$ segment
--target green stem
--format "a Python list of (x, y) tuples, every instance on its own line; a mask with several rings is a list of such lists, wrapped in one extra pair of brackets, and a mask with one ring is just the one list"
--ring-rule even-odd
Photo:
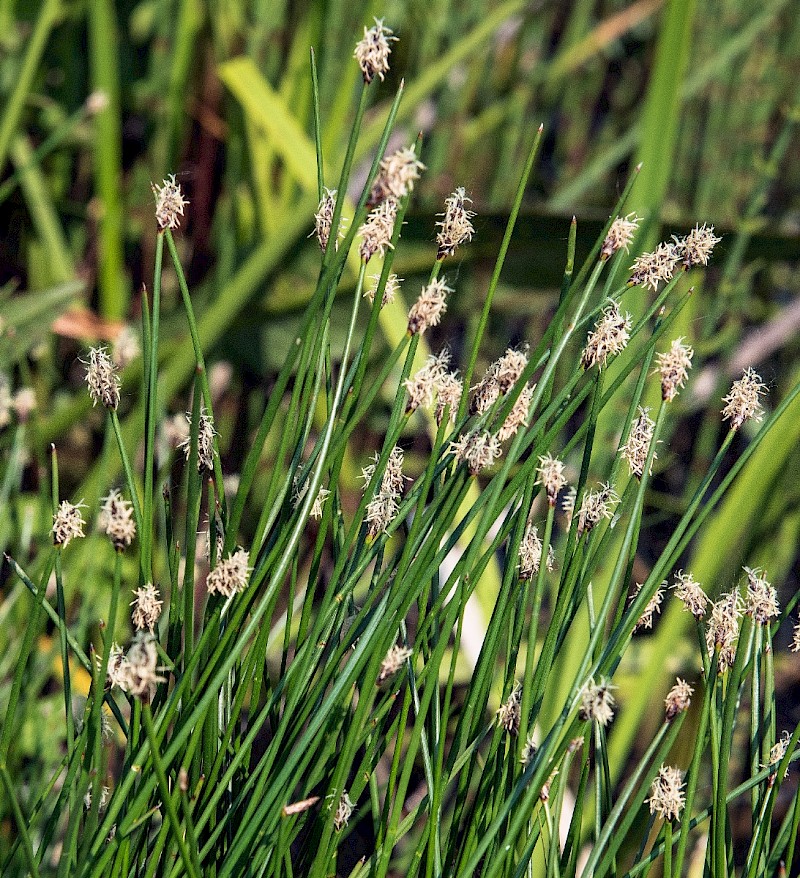
[(144, 702), (142, 712), (143, 723), (150, 747), (153, 765), (157, 778), (163, 804), (166, 810), (168, 819), (172, 828), (174, 840), (177, 844), (180, 852), (184, 867), (191, 878), (201, 878), (195, 870), (194, 862), (188, 849), (181, 824), (176, 810), (172, 792), (170, 790), (154, 729), (150, 705)]
[(0, 777), (3, 783), (22, 841), (22, 846), (29, 872), (34, 878), (38, 878), (39, 872), (34, 854), (30, 836), (28, 832), (28, 826), (17, 799), (12, 779), (4, 761), (0, 761)]
[(145, 572), (145, 581), (153, 581), (153, 488), (155, 459), (155, 438), (158, 407), (158, 354), (160, 319), (161, 278), (162, 272), (164, 233), (160, 231), (156, 238), (152, 307), (150, 325), (150, 353), (149, 362), (145, 364), (146, 402), (146, 426), (144, 468), (144, 498), (142, 514), (141, 550), (143, 559), (142, 566)]

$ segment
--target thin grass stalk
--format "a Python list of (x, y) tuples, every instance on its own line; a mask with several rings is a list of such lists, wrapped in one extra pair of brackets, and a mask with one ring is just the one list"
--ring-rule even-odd
[[(718, 656), (716, 650), (705, 676), (706, 683), (692, 758), (686, 778), (685, 803), (680, 825), (680, 831), (677, 841), (677, 850), (674, 860), (674, 874), (680, 877), (687, 849), (693, 806), (698, 783), (702, 759), (705, 751), (709, 717), (713, 709), (713, 699), (716, 686)], [(698, 637), (705, 647), (705, 637), (698, 623)]]
[(194, 863), (188, 848), (182, 827), (176, 811), (173, 794), (170, 790), (166, 774), (159, 750), (159, 746), (155, 733), (150, 705), (146, 703), (143, 705), (142, 716), (147, 739), (150, 744), (153, 767), (156, 774), (161, 796), (172, 831), (172, 836), (178, 847), (184, 867), (191, 878), (200, 878), (199, 874), (195, 869)]
[[(108, 410), (110, 422), (116, 439), (125, 477), (133, 508), (136, 525), (136, 530), (140, 537), (143, 533), (143, 521), (138, 492), (129, 459), (123, 442), (118, 415), (114, 408)], [(143, 576), (146, 571), (142, 570)]]
[[(349, 179), (358, 140), (360, 134), (367, 103), (368, 93), (368, 85), (362, 81), (359, 91), (359, 95), (354, 119), (350, 132), (337, 188), (338, 196), (335, 201), (328, 244), (323, 259), (323, 270), (330, 265), (336, 252), (336, 244), (338, 237), (343, 204), (348, 189)], [(402, 92), (404, 87), (402, 82), (397, 95)], [(350, 231), (354, 231), (355, 223)], [(363, 198), (366, 199), (366, 190)]]
[[(198, 380), (194, 388), (190, 430), (189, 458), (186, 462), (187, 474), (186, 521), (185, 540), (185, 565), (182, 589), (183, 601), (183, 653), (182, 662), (185, 674), (194, 648), (195, 620), (195, 561), (197, 541), (197, 534), (202, 496), (200, 474), (198, 470), (198, 451), (201, 416), (201, 399), (202, 391)], [(209, 509), (209, 514), (213, 516), (213, 511)]]
[(12, 813), (20, 835), (24, 857), (31, 875), (38, 878), (39, 874), (38, 865), (33, 853), (32, 843), (28, 830), (28, 823), (19, 804), (15, 791), (14, 784), (4, 759), (0, 764), (0, 778), (11, 806)]
[[(180, 260), (171, 230), (168, 226), (163, 232), (176, 274), (186, 314), (196, 361), (196, 376), (201, 388), (203, 401), (207, 414), (214, 424), (213, 405), (203, 351), (186, 278)], [(225, 497), (218, 437), (215, 432), (213, 439), (213, 461), (217, 495), (220, 499), (223, 522), (227, 519)]]
[[(590, 878), (594, 875), (602, 876), (608, 870), (619, 846), (624, 839), (635, 818), (647, 792), (649, 779), (656, 773), (657, 767), (669, 751), (682, 725), (683, 714), (672, 721), (664, 723), (626, 783), (604, 825), (601, 835), (597, 840), (590, 853), (582, 873), (583, 878)], [(637, 785), (640, 789), (634, 794)]]
[[(57, 550), (53, 549), (48, 563), (45, 567), (40, 585), (36, 590), (31, 582), (29, 587), (36, 598), (33, 611), (29, 614), (9, 694), (0, 737), (0, 762), (7, 765), (12, 740), (15, 717), (29, 658), (37, 635), (46, 585), (55, 562)], [(20, 569), (13, 560), (9, 559), (19, 573)], [(68, 756), (73, 751), (69, 749)], [(58, 614), (52, 613), (58, 618)]]
[[(749, 778), (727, 794), (726, 799), (726, 804), (731, 804), (754, 787), (773, 775), (777, 775), (776, 767), (772, 765), (761, 770), (755, 777)], [(654, 846), (649, 855), (629, 870), (622, 878), (634, 878), (649, 867), (651, 863), (663, 854), (663, 842)], [(709, 819), (715, 805), (712, 803), (692, 819), (689, 824), (689, 830), (693, 830)], [(797, 761), (800, 757), (800, 750), (795, 751), (790, 747), (787, 753), (787, 763)], [(800, 741), (800, 725), (797, 725), (795, 731)], [(673, 834), (673, 845), (676, 840)]]
[(161, 230), (156, 237), (152, 308), (150, 322), (150, 359), (144, 364), (145, 396), (146, 400), (144, 474), (144, 498), (142, 508), (143, 529), (140, 536), (142, 563), (146, 581), (153, 578), (153, 486), (155, 459), (155, 435), (158, 407), (158, 351), (159, 347), (161, 286), (164, 234)]
[[(501, 244), (487, 291), (478, 325), (470, 347), (470, 354), (463, 378), (465, 390), (470, 387), (481, 344), (488, 322), (490, 312), (496, 290), (524, 195), (526, 186), (537, 154), (543, 132), (543, 123), (537, 130), (522, 173)], [(463, 420), (467, 410), (468, 399), (466, 391), (462, 396), (459, 407), (457, 421)]]
[[(61, 623), (59, 627), (59, 634), (60, 652), (63, 671), (63, 692), (64, 696), (67, 750), (71, 752), (74, 746), (75, 733), (74, 720), (72, 709), (71, 675), (69, 663), (69, 655), (66, 634), (67, 627), (62, 568), (62, 551), (60, 547), (56, 547), (54, 570), (56, 581), (56, 610)], [(58, 461), (56, 449), (52, 444), (51, 449), (51, 479), (53, 516), (57, 512), (59, 504), (59, 488)]]
[(532, 601), (531, 618), (526, 647), (526, 655), (521, 700), (521, 713), (519, 739), (519, 756), (520, 760), (528, 736), (529, 720), (533, 701), (534, 661), (540, 612), (544, 589), (544, 576), (547, 565), (546, 561), (552, 538), (552, 534), (555, 512), (555, 507), (548, 504), (548, 510), (542, 542), (542, 552)]

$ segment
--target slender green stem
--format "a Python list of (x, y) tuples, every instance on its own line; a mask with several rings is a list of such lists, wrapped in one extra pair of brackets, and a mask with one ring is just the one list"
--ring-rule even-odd
[(153, 581), (153, 489), (155, 458), (155, 440), (158, 409), (158, 359), (161, 288), (164, 234), (159, 232), (156, 239), (152, 305), (150, 323), (150, 353), (149, 362), (145, 363), (146, 432), (145, 439), (144, 472), (144, 496), (142, 512), (142, 520), (143, 528), (140, 534), (142, 561), (146, 581)]
[[(202, 345), (187, 283), (171, 230), (166, 227), (164, 234), (178, 281), (186, 314), (196, 361), (197, 376), (201, 386), (203, 402), (208, 415), (214, 424), (213, 404)], [(218, 437), (215, 432), (213, 439), (213, 461), (217, 495), (220, 500), (224, 521), (226, 517), (224, 488)]]
[(167, 817), (172, 828), (173, 839), (177, 844), (180, 852), (184, 867), (191, 878), (200, 878), (200, 874), (196, 872), (194, 862), (188, 848), (183, 828), (180, 822), (175, 806), (175, 801), (167, 779), (155, 732), (150, 705), (145, 703), (142, 710), (142, 716), (146, 734), (151, 750), (151, 757), (156, 774), (163, 804), (167, 813)]
[[(527, 184), (540, 143), (544, 125), (540, 125), (534, 138), (517, 190), (493, 272), (484, 302), (478, 326), (470, 348), (470, 357), (464, 372), (463, 383), (465, 388), (469, 388), (478, 358), (481, 342), (487, 326), (494, 297), (511, 240)], [(467, 411), (468, 394), (464, 392), (459, 407), (457, 421), (462, 421)]]
[(39, 873), (38, 866), (33, 851), (32, 843), (28, 830), (28, 823), (22, 811), (17, 798), (14, 785), (7, 766), (4, 761), (0, 761), (0, 778), (3, 783), (21, 839), (23, 851), (29, 871), (34, 878), (38, 878)]

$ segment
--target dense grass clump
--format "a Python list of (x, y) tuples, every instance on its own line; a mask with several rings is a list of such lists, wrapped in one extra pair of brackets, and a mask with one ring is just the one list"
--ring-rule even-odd
[[(228, 325), (251, 293), (235, 277), (215, 300), (191, 295), (181, 236), (193, 209), (177, 174), (152, 187), (152, 278), (141, 293), (141, 325), (81, 351), (82, 399), (65, 402), (68, 423), (91, 409), (102, 414), (95, 466), (74, 466), (65, 491), (55, 406), (49, 422), (32, 423), (31, 358), (19, 356), (20, 389), (0, 383), (0, 406), (8, 432), (0, 499), (14, 511), (2, 529), (8, 584), (0, 611), (7, 651), (0, 746), (0, 863), (4, 874), (100, 876), (467, 876), (696, 874), (770, 876), (792, 860), (800, 818), (800, 798), (788, 768), (799, 753), (800, 723), (785, 731), (778, 722), (774, 643), (800, 651), (800, 633), (789, 625), (797, 595), (782, 606), (757, 553), (738, 574), (704, 577), (716, 550), (702, 543), (764, 457), (780, 458), (782, 436), (800, 393), (796, 379), (778, 399), (748, 362), (713, 397), (699, 438), (708, 466), (687, 473), (678, 454), (703, 353), (704, 296), (694, 297), (721, 239), (704, 219), (661, 243), (647, 244), (648, 225), (630, 207), (643, 168), (635, 167), (595, 240), (579, 256), (577, 220), (564, 224), (561, 282), (536, 335), (498, 340), (492, 317), (523, 201), (544, 137), (543, 125), (530, 131), (509, 214), (472, 318), (461, 335), (447, 335), (452, 305), (462, 294), (461, 261), (482, 233), (468, 178), (449, 191), (415, 252), (417, 281), (399, 279), (405, 214), (427, 167), (425, 138), (396, 145), (406, 85), (402, 81), (384, 115), (368, 112), (401, 43), (381, 20), (356, 44), (357, 98), (340, 162), (328, 158), (315, 57), (309, 75), (315, 149), (300, 173), (316, 178), (286, 239), (313, 228), (316, 277), (264, 396), (232, 417), (224, 379), (207, 364), (218, 319)], [(275, 229), (244, 263), (257, 275), (283, 251)], [(38, 452), (39, 493), (27, 490), (22, 475)], [(185, 384), (184, 411), (169, 411)]]

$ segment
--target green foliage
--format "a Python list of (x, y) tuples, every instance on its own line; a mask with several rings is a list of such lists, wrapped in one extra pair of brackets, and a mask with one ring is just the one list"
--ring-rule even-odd
[[(529, 10), (524, 3), (390, 3), (391, 69), (366, 85), (350, 48), (371, 18), (365, 4), (209, 4), (147, 0), (135, 6), (92, 0), (82, 8), (47, 0), (26, 22), (2, 5), (7, 53), (0, 62), (0, 164), (12, 238), (0, 318), (0, 541), (5, 554), (0, 607), (0, 868), (4, 874), (107, 876), (564, 875), (694, 874), (755, 876), (791, 866), (800, 818), (796, 780), (785, 772), (799, 754), (800, 724), (787, 733), (780, 683), (796, 594), (779, 610), (764, 567), (785, 594), (797, 556), (797, 489), (784, 475), (797, 467), (798, 354), (776, 291), (797, 291), (774, 250), (782, 241), (773, 203), (792, 204), (797, 87), (786, 71), (793, 45), (770, 31), (790, 10), (784, 1), (751, 12), (723, 2), (718, 33), (690, 2), (602, 8), (583, 1)], [(641, 241), (665, 240), (664, 219), (682, 236), (700, 220), (729, 227), (709, 266), (679, 250), (660, 283), (631, 282), (631, 262), (644, 243), (606, 247), (613, 218), (642, 212)], [(465, 184), (477, 232), (450, 257), (432, 250), (444, 195)], [(763, 418), (724, 424), (722, 397), (750, 362), (764, 367)], [(696, 348), (692, 377), (672, 401), (657, 377), (675, 337)], [(763, 107), (746, 109), (730, 95), (710, 110), (699, 146), (686, 134), (735, 69), (737, 81), (764, 88)], [(386, 160), (404, 146), (426, 165), (420, 180), (387, 197)], [(113, 342), (121, 391), (119, 404), (96, 399), (115, 377), (86, 373), (89, 347)], [(696, 575), (714, 603), (695, 619), (669, 591), (681, 568)], [(422, 331), (407, 306), (444, 283), (448, 312)], [(396, 214), (381, 252), (364, 254), (362, 224), (390, 203)], [(307, 239), (327, 188), (336, 189), (327, 248)], [(65, 496), (74, 499), (86, 535), (52, 528)], [(121, 528), (135, 524), (135, 540), (108, 528), (111, 489), (122, 489)], [(664, 698), (678, 675), (691, 681), (693, 698), (664, 713)], [(656, 792), (664, 765), (685, 771), (670, 803)], [(563, 461), (567, 482), (547, 496), (546, 455)], [(446, 370), (459, 370), (463, 395), (444, 401)], [(393, 272), (405, 278), (393, 301), (381, 301)], [(162, 213), (165, 192), (181, 207), (171, 219)], [(772, 78), (753, 60), (768, 46)], [(450, 364), (428, 358), (449, 343)], [(589, 354), (602, 326), (607, 346)]]

